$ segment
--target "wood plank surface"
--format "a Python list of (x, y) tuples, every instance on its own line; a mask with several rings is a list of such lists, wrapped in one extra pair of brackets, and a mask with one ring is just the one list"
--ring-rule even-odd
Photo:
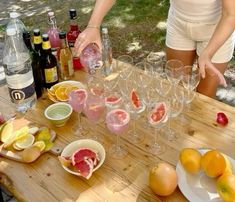
[[(143, 126), (145, 120), (142, 118), (138, 120), (137, 130), (145, 134), (145, 140), (141, 144), (135, 145), (130, 142), (125, 133), (121, 138), (121, 143), (125, 145), (129, 151), (128, 156), (122, 160), (116, 160), (107, 155), (104, 163), (93, 175), (89, 180), (83, 179), (65, 172), (58, 160), (53, 154), (45, 153), (36, 161), (30, 164), (25, 164), (17, 162), (0, 157), (0, 181), (8, 190), (14, 194), (19, 201), (47, 201), (52, 202), (57, 201), (100, 202), (117, 202), (122, 201), (135, 202), (160, 201), (179, 202), (187, 201), (178, 188), (171, 196), (165, 197), (161, 197), (154, 195), (148, 185), (148, 176), (149, 168), (158, 162), (163, 161), (167, 162), (175, 166), (178, 161), (179, 151), (185, 147), (202, 148), (216, 148), (235, 159), (235, 108), (202, 95), (197, 94), (187, 114), (191, 118), (191, 122), (187, 125), (181, 125), (180, 121), (176, 119), (171, 125), (180, 135), (176, 141), (169, 142), (163, 138), (160, 139), (167, 145), (166, 152), (159, 156), (153, 155), (147, 152), (148, 142), (152, 140), (154, 131), (150, 128), (146, 129)], [(25, 114), (26, 118), (34, 122), (48, 127), (56, 131), (57, 135), (55, 142), (55, 146), (64, 147), (69, 143), (80, 138), (73, 134), (73, 129), (76, 125), (77, 121), (77, 114), (73, 113), (70, 119), (64, 127), (56, 128), (47, 121), (43, 113), (47, 106), (53, 102), (48, 99), (46, 93), (37, 101), (36, 105)], [(12, 118), (16, 113), (14, 107), (9, 98), (7, 87), (0, 87), (0, 111), (5, 115)], [(108, 130), (102, 122), (96, 132), (105, 139), (102, 143), (106, 152), (115, 138)], [(216, 113), (220, 111), (225, 112), (229, 119), (229, 123), (225, 128), (216, 123)], [(74, 79), (85, 83), (86, 74), (81, 71), (77, 71)], [(89, 128), (89, 122), (85, 121), (84, 125)]]

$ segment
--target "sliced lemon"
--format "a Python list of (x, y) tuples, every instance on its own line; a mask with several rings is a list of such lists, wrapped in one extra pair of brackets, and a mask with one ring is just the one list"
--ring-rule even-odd
[(14, 149), (19, 151), (22, 150), (24, 149), (19, 148), (16, 144), (15, 142), (13, 145), (13, 147)]
[(28, 135), (23, 138), (22, 138), (19, 140), (15, 142), (16, 146), (21, 149), (25, 149), (31, 146), (32, 145), (33, 145), (35, 138), (33, 135), (29, 134)]
[(44, 141), (38, 141), (34, 143), (33, 146), (35, 146), (39, 148), (41, 152), (46, 148), (46, 143), (45, 145)]

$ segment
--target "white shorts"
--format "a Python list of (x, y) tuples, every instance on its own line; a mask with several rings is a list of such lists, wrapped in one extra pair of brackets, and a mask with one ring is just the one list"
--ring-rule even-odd
[[(180, 50), (195, 50), (199, 56), (202, 51), (207, 45), (216, 27), (217, 23), (197, 23), (185, 21), (181, 19), (175, 15), (173, 9), (170, 9), (168, 15), (167, 23), (166, 46), (173, 49)], [(229, 38), (218, 50), (214, 55), (212, 59), (212, 63), (224, 63), (230, 61), (233, 55), (235, 40), (235, 32)]]

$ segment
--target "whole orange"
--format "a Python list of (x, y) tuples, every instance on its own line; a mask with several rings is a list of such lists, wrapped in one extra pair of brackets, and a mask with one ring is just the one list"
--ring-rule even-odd
[(226, 202), (235, 202), (235, 175), (230, 173), (226, 173), (219, 177), (216, 184), (217, 190), (217, 191), (222, 199)]
[(177, 174), (175, 170), (170, 164), (166, 163), (160, 163), (158, 164), (150, 170), (149, 177), (149, 183), (150, 187), (154, 192), (156, 194), (162, 196), (167, 196), (173, 193), (177, 186), (178, 180)]
[(195, 174), (199, 172), (200, 170), (201, 153), (196, 149), (190, 148), (184, 148), (180, 153), (180, 161), (182, 165), (187, 172)]
[(201, 166), (202, 170), (206, 173), (207, 176), (212, 177), (217, 177), (221, 175), (222, 175), (225, 170), (226, 166), (226, 162), (224, 157), (219, 151), (215, 150), (212, 150), (208, 151), (202, 156), (201, 161)]

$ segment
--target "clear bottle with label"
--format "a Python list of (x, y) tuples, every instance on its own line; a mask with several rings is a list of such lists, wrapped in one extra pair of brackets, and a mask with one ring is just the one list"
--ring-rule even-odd
[(60, 47), (58, 51), (58, 56), (57, 56), (59, 64), (60, 72), (60, 76), (62, 80), (66, 80), (70, 79), (73, 75), (74, 74), (73, 63), (73, 57), (66, 38), (66, 32), (61, 32), (59, 33), (60, 43)]
[(112, 48), (110, 40), (108, 33), (108, 31), (107, 27), (102, 27), (102, 54), (103, 68), (103, 72), (105, 76), (109, 75), (112, 71)]
[(56, 57), (52, 54), (51, 47), (49, 39), (48, 34), (43, 34), (42, 37), (43, 42), (42, 45), (42, 53), (40, 57), (40, 68), (42, 72), (43, 84), (43, 85), (45, 88), (49, 88), (55, 84), (58, 83), (59, 80), (57, 62)]
[(34, 85), (34, 81), (32, 69), (30, 56), (28, 51), (21, 37), (18, 36), (16, 30), (13, 28), (9, 28), (7, 31), (7, 36), (4, 48), (3, 57), (3, 63), (6, 76), (6, 79), (8, 87), (11, 100), (16, 106), (16, 110), (24, 113), (35, 103), (36, 99), (36, 94)]

